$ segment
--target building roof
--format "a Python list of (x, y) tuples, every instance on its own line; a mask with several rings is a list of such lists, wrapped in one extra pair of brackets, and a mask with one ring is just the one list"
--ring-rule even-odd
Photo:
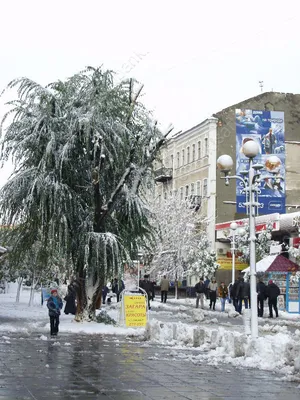
[(290, 93), (278, 92), (270, 91), (272, 92), (264, 92), (259, 94), (259, 95), (243, 100), (240, 102), (227, 107), (216, 113), (212, 116), (218, 118), (221, 114), (225, 113), (233, 108), (239, 109), (240, 108), (245, 108), (242, 106), (246, 103), (256, 101), (261, 99), (265, 97), (269, 98), (270, 95), (277, 96), (286, 96), (284, 97), (291, 96), (299, 96), (299, 94)]
[(285, 257), (281, 255), (278, 255), (266, 271), (267, 272), (277, 271), (280, 272), (288, 272), (299, 271), (300, 269), (299, 265), (293, 262)]

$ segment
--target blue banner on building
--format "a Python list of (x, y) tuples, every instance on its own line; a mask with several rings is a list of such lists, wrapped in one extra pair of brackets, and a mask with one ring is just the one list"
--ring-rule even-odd
[[(243, 153), (243, 144), (250, 140), (254, 140), (259, 144), (260, 152), (253, 162), (264, 164), (264, 169), (261, 170), (262, 176), (258, 200), (260, 204), (259, 211), (260, 215), (275, 213), (285, 213), (285, 171), (284, 112), (274, 111), (258, 111), (246, 109), (236, 109), (236, 174), (241, 176), (241, 172), (249, 169), (249, 160)], [(246, 208), (244, 204), (246, 200), (245, 194), (242, 194), (242, 187), (241, 182), (236, 180), (236, 191), (237, 213), (246, 213)]]

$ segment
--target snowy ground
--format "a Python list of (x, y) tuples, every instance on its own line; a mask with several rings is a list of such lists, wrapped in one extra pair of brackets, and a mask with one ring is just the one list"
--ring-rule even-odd
[[(164, 304), (157, 301), (152, 302), (152, 308), (149, 314), (149, 322), (146, 329), (142, 328), (136, 329), (90, 322), (76, 323), (73, 316), (68, 316), (62, 313), (60, 327), (60, 333), (77, 333), (110, 335), (112, 340), (119, 341), (127, 340), (138, 341), (144, 346), (162, 346), (170, 349), (170, 355), (191, 361), (196, 365), (204, 362), (209, 365), (230, 364), (237, 367), (245, 368), (255, 368), (272, 371), (281, 374), (281, 378), (293, 380), (300, 379), (300, 317), (281, 312), (279, 319), (269, 320), (265, 318), (260, 321), (260, 338), (254, 341), (246, 334), (242, 323), (243, 319), (228, 304), (226, 313), (220, 313), (218, 303), (215, 312), (209, 311), (205, 304), (205, 310), (195, 309), (195, 299), (173, 299)], [(0, 294), (0, 336), (4, 340), (9, 340), (9, 332), (18, 332), (26, 334), (38, 333), (41, 340), (49, 340), (49, 320), (46, 305), (41, 306), (40, 293), (36, 293), (34, 305), (29, 308), (29, 291), (23, 289), (19, 304), (14, 303), (16, 295), (13, 291), (7, 294)], [(111, 306), (105, 308), (109, 315), (117, 321), (119, 316), (119, 304), (113, 302)], [(292, 325), (293, 331), (288, 330)]]

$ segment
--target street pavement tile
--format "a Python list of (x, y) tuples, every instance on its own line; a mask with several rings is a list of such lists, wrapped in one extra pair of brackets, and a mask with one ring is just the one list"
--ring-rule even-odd
[[(218, 368), (207, 365), (196, 365), (187, 360), (173, 358), (171, 363), (169, 359), (170, 349), (157, 346), (139, 347), (139, 343), (114, 342), (112, 338), (104, 339), (96, 335), (66, 335), (61, 339), (57, 339), (55, 347), (53, 341), (41, 341), (38, 335), (20, 340), (17, 334), (9, 333), (11, 344), (0, 344), (0, 351), (5, 355), (0, 366), (4, 374), (0, 376), (0, 399), (13, 400), (77, 400), (193, 400), (262, 400), (299, 400), (299, 390), (296, 383), (276, 381), (274, 375), (266, 372), (222, 366)], [(152, 360), (154, 354), (160, 360)], [(64, 346), (67, 341), (72, 346)]]

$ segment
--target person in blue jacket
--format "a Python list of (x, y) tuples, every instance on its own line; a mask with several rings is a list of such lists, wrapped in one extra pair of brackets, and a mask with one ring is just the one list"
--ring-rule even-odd
[(57, 336), (58, 332), (59, 320), (60, 312), (61, 308), (62, 310), (63, 304), (62, 300), (58, 295), (57, 289), (52, 289), (51, 291), (51, 295), (48, 300), (47, 303), (47, 307), (49, 311), (50, 323), (50, 332), (51, 336)]

